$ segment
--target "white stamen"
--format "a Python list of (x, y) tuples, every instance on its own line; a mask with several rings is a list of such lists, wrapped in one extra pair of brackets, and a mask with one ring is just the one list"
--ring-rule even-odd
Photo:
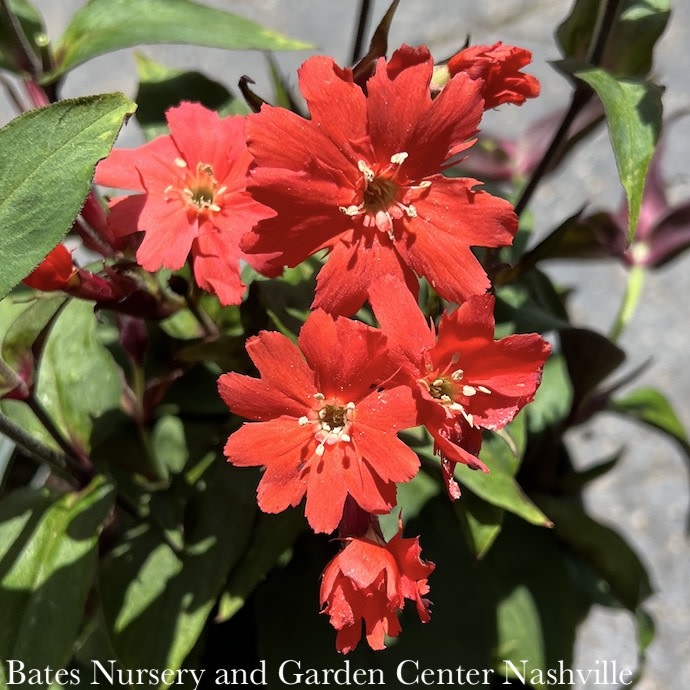
[(313, 395), (314, 399), (321, 401), (325, 400), (325, 396), (322, 393), (318, 392)]
[(367, 166), (367, 165), (364, 161), (360, 160), (358, 163), (358, 168), (363, 174), (367, 182), (372, 182), (375, 178), (375, 174), (373, 170)]
[(298, 419), (298, 424), (301, 426), (307, 425), (309, 422), (309, 420), (307, 416), (303, 416)]
[(339, 206), (339, 210), (346, 215), (351, 216), (357, 216), (363, 211), (363, 207), (354, 205), (351, 205), (347, 207)]
[(395, 154), (390, 158), (390, 162), (395, 165), (402, 165), (408, 156), (408, 152), (400, 152)]
[(320, 457), (324, 455), (325, 449), (323, 442), (317, 446), (315, 450), (315, 454)]
[(468, 397), (474, 396), (477, 392), (477, 389), (473, 387), (468, 385), (464, 385), (462, 389), (463, 394)]
[(477, 390), (481, 392), (486, 394), (490, 394), (491, 392), (492, 391), (484, 386), (480, 385), (478, 387), (477, 385)]
[(464, 371), (461, 369), (457, 369), (451, 373), (451, 378), (453, 381), (458, 382), (462, 379), (464, 375)]
[(174, 159), (174, 162), (176, 166), (181, 168), (185, 168), (188, 166), (187, 165), (186, 161), (181, 158), (178, 157)]

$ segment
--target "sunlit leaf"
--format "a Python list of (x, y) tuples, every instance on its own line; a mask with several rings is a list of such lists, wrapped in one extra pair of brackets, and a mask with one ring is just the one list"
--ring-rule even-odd
[(310, 44), (288, 38), (241, 17), (188, 0), (92, 0), (75, 14), (55, 50), (58, 68), (49, 78), (54, 78), (99, 55), (123, 48), (146, 44), (187, 44), (235, 50), (298, 50), (311, 48)]
[(113, 502), (112, 487), (101, 478), (97, 478), (82, 492), (69, 493), (57, 499), (46, 491), (28, 489), (13, 494), (0, 503), (0, 608), (4, 622), (0, 629), (0, 685), (7, 688), (6, 659), (21, 660), (27, 668), (62, 668), (68, 660), (82, 619), (85, 602), (92, 585), (96, 567), (98, 534)]
[(125, 118), (134, 111), (135, 105), (121, 94), (108, 94), (61, 101), (42, 109), (30, 111), (12, 121), (0, 131), (0, 291), (0, 298), (31, 272), (68, 232), (89, 191), (96, 163), (107, 156)]

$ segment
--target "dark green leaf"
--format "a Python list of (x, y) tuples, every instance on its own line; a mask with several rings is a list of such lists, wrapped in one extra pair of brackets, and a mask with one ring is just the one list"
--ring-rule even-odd
[(261, 514), (258, 518), (253, 530), (250, 543), (243, 557), (231, 573), (219, 603), (219, 608), (216, 621), (221, 622), (229, 619), (244, 605), (248, 597), (287, 551), (291, 548), (299, 536), (305, 529), (305, 522), (300, 509), (286, 511), (278, 515)]
[(560, 660), (567, 668), (572, 660), (576, 626), (581, 616), (580, 603), (556, 540), (552, 531), (538, 529), (507, 515), (502, 533), (485, 559), (478, 568), (477, 576), (482, 578), (496, 603), (497, 639), (493, 648), (494, 666), (504, 676), (523, 680), (534, 688), (547, 688), (546, 669), (557, 668)]
[(585, 68), (574, 70), (573, 75), (591, 85), (603, 102), (611, 141), (621, 182), (625, 190), (628, 204), (628, 243), (632, 242), (637, 226), (647, 172), (660, 133), (662, 121), (662, 109), (661, 96), (664, 88), (648, 82), (617, 79), (601, 69)]
[(587, 329), (569, 328), (560, 332), (561, 349), (567, 365), (573, 388), (573, 408), (577, 409), (582, 402), (593, 392), (595, 388), (621, 365), (625, 359), (625, 352), (603, 335)]
[(187, 0), (92, 0), (77, 12), (58, 44), (56, 54), (59, 67), (50, 77), (54, 78), (99, 55), (123, 48), (145, 44), (189, 44), (235, 50), (298, 50), (311, 48), (310, 44), (288, 38), (241, 17)]
[(98, 339), (97, 326), (92, 303), (72, 300), (63, 310), (51, 329), (43, 354), (40, 360), (36, 395), (54, 421), (64, 434), (82, 449), (88, 452), (93, 424), (93, 418), (118, 407), (121, 391), (121, 373), (110, 353)]
[[(652, 68), (654, 46), (664, 30), (670, 16), (670, 0), (624, 0), (618, 19), (607, 39), (606, 48), (601, 65), (616, 75), (645, 77)], [(558, 28), (556, 35), (565, 57), (583, 60), (587, 59), (597, 22), (601, 3), (597, 0), (576, 0), (570, 15)]]
[(135, 105), (121, 94), (108, 94), (63, 101), (41, 109), (31, 111), (15, 119), (0, 131), (0, 283), (0, 298), (30, 273), (68, 232), (88, 193), (96, 162), (108, 155), (125, 118), (134, 111)]
[(509, 323), (512, 331), (520, 333), (531, 332), (542, 332), (569, 327), (567, 312), (549, 277), (537, 270), (533, 269), (521, 275), (518, 281), (496, 289), (496, 323)]
[(540, 261), (550, 259), (581, 259), (604, 258), (610, 256), (611, 252), (602, 243), (601, 238), (614, 238), (621, 232), (609, 213), (603, 212), (582, 218), (580, 210), (564, 222), (543, 240), (526, 254), (521, 261), (521, 266), (530, 267), (535, 265)]
[(611, 594), (617, 598), (620, 603), (631, 611), (635, 611), (652, 592), (647, 572), (643, 564), (627, 542), (614, 530), (592, 519), (585, 511), (579, 499), (575, 498), (563, 498), (543, 495), (534, 498), (540, 506), (553, 522), (556, 534), (598, 574), (605, 579), (610, 588)]
[[(220, 458), (213, 456), (207, 470), (188, 490), (190, 494), (182, 512), (184, 523), (177, 528), (181, 549), (174, 548), (159, 527), (150, 522), (129, 532), (105, 560), (99, 580), (99, 586), (106, 624), (113, 647), (122, 666), (129, 669), (156, 668), (178, 669), (197, 641), (230, 569), (236, 564), (246, 550), (254, 521), (256, 475), (243, 469), (237, 470), (229, 466)], [(178, 484), (170, 494), (157, 494), (158, 505), (165, 501), (177, 503), (180, 497)], [(179, 512), (177, 506), (170, 505), (169, 514)]]
[(686, 453), (690, 453), (690, 446), (688, 435), (667, 399), (657, 389), (647, 388), (641, 388), (623, 397), (610, 401), (608, 409), (647, 424), (661, 431), (680, 443)]
[(141, 54), (137, 54), (136, 59), (139, 82), (139, 89), (135, 100), (138, 105), (136, 116), (145, 136), (149, 140), (168, 133), (165, 115), (166, 110), (177, 105), (182, 101), (198, 102), (210, 109), (218, 111), (221, 116), (248, 112), (241, 100), (237, 99), (221, 84), (198, 72), (189, 72), (165, 67)]
[(565, 420), (570, 412), (573, 395), (573, 391), (565, 360), (562, 355), (552, 355), (545, 364), (541, 383), (532, 402), (525, 409), (529, 431), (534, 434), (544, 431), (548, 427), (555, 427)]
[(559, 488), (565, 493), (575, 493), (580, 491), (591, 482), (606, 474), (615, 467), (623, 454), (623, 449), (621, 449), (607, 459), (579, 472), (574, 470), (568, 472), (559, 478)]
[(460, 500), (455, 501), (453, 505), (470, 548), (477, 559), (482, 559), (490, 549), (500, 532), (504, 514), (504, 510), (477, 497), (470, 491), (464, 491)]
[[(8, 0), (9, 8), (20, 24), (25, 36), (36, 56), (40, 55), (39, 45), (44, 37), (42, 19), (37, 10), (26, 0)], [(22, 72), (21, 60), (17, 59), (17, 44), (8, 22), (7, 23), (0, 13), (0, 60), (0, 68), (16, 72)]]
[(56, 499), (44, 491), (26, 490), (12, 494), (0, 504), (0, 606), (4, 622), (0, 629), (0, 686), (7, 687), (5, 659), (19, 659), (29, 668), (63, 667), (69, 659), (82, 617), (87, 595), (92, 585), (96, 566), (98, 533), (113, 503), (112, 487), (99, 477), (82, 492), (68, 494)]

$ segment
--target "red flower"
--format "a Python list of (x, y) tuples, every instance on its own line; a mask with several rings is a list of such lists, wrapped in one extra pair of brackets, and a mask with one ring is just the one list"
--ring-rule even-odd
[(471, 298), (451, 314), (443, 313), (436, 335), (434, 327), (427, 324), (413, 297), (403, 290), (396, 280), (386, 277), (371, 288), (370, 300), (382, 330), (401, 363), (404, 376), (417, 391), (420, 424), (424, 424), (434, 439), (435, 449), (441, 456), (444, 474), (449, 492), (454, 499), (459, 495), (459, 489), (452, 479), (453, 463), (463, 463), (474, 469), (489, 470), (477, 457), (482, 442), (481, 429), (498, 430), (511, 421), (522, 407), (532, 400), (541, 379), (542, 368), (550, 352), (550, 345), (537, 334), (518, 334), (494, 341), (494, 296), (486, 295)]
[(396, 501), (395, 482), (406, 482), (416, 474), (419, 465), (418, 456), (396, 437), (396, 432), (415, 425), (415, 403), (407, 386), (384, 387), (393, 370), (382, 333), (361, 323), (342, 318), (335, 320), (319, 309), (312, 313), (302, 329), (299, 338), (300, 350), (283, 335), (273, 332), (263, 332), (248, 341), (247, 349), (262, 378), (257, 379), (235, 373), (224, 374), (219, 380), (220, 394), (233, 412), (258, 422), (244, 425), (230, 437), (225, 447), (225, 455), (236, 466), (265, 466), (266, 470), (258, 487), (258, 502), (263, 511), (273, 513), (297, 505), (306, 494), (305, 516), (315, 532), (332, 533), (341, 519), (346, 498), (349, 494), (364, 511), (376, 514), (388, 513)]
[(331, 625), (337, 630), (336, 647), (341, 653), (348, 653), (357, 647), (362, 634), (362, 621), (364, 623), (366, 638), (370, 647), (376, 650), (385, 649), (384, 636), (396, 637), (402, 630), (396, 613), (402, 610), (406, 599), (415, 601), (418, 614), (423, 623), (430, 621), (429, 601), (423, 597), (429, 592), (427, 579), (434, 569), (434, 564), (422, 560), (418, 538), (401, 538), (402, 526), (398, 533), (387, 543), (380, 543), (378, 539), (358, 538), (348, 539), (345, 548), (325, 567), (319, 596), (324, 613), (329, 614)]
[(257, 163), (251, 168), (248, 188), (256, 199), (278, 211), (275, 217), (262, 220), (241, 242), (247, 252), (279, 252), (273, 266), (294, 266), (321, 249), (329, 249), (329, 260), (320, 273), (313, 305), (335, 314), (353, 314), (365, 301), (367, 288), (379, 275), (394, 274), (416, 294), (418, 275), (425, 276), (442, 296), (458, 302), (489, 289), (488, 279), (469, 247), (510, 245), (517, 226), (512, 208), (506, 201), (473, 189), (479, 183), (474, 179), (446, 178), (438, 173), (470, 145), (483, 111), (479, 84), (464, 75), (452, 80), (440, 95), (432, 101), (429, 88), (433, 64), (427, 48), (402, 47), (387, 64), (382, 58), (364, 91), (353, 82), (352, 71), (338, 67), (330, 57), (312, 57), (299, 69), (300, 88), (310, 108), (310, 121), (281, 108), (263, 106), (261, 112), (248, 118), (247, 129), (248, 146)]
[(160, 137), (134, 150), (116, 150), (96, 167), (96, 183), (112, 187), (135, 190), (138, 194), (116, 198), (110, 201), (109, 226), (118, 237), (142, 230), (145, 234), (137, 253), (137, 261), (146, 270), (155, 271), (161, 268), (180, 269), (191, 252), (195, 278), (200, 287), (217, 295), (223, 304), (239, 304), (244, 288), (240, 280), (239, 259), (248, 260), (259, 269), (265, 269), (260, 257), (245, 257), (239, 249), (239, 239), (258, 219), (272, 212), (254, 201), (245, 190), (246, 174), (251, 158), (246, 149), (244, 135), (244, 119), (239, 117), (219, 118), (217, 114), (196, 103), (183, 103), (178, 107), (168, 110), (166, 116), (171, 134)]
[(22, 282), (29, 287), (45, 291), (56, 291), (64, 289), (73, 283), (72, 279), (77, 272), (70, 251), (62, 244), (58, 244), (48, 255)]
[(513, 103), (521, 106), (527, 98), (533, 98), (539, 95), (540, 87), (538, 80), (531, 75), (520, 72), (522, 68), (531, 62), (531, 51), (522, 48), (504, 45), (499, 42), (491, 46), (471, 46), (459, 52), (450, 59), (447, 65), (449, 77), (464, 73), (481, 84), (481, 95), (485, 100), (484, 108), (489, 109), (505, 103)]

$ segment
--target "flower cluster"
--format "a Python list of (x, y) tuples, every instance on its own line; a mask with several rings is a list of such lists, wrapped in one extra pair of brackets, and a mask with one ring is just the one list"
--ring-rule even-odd
[[(419, 538), (402, 538), (402, 520), (396, 535), (386, 542), (377, 521), (396, 507), (396, 484), (412, 481), (421, 466), (418, 457), (397, 435), (416, 426), (425, 426), (441, 459), (441, 476), (451, 498), (460, 497), (455, 466), (491, 471), (479, 458), (483, 430), (501, 430), (535, 394), (550, 347), (536, 333), (494, 340), (493, 297), (487, 294), (492, 284), (473, 249), (509, 246), (517, 229), (517, 218), (509, 202), (483, 190), (478, 180), (444, 175), (471, 147), (484, 111), (504, 103), (520, 104), (539, 93), (538, 81), (520, 70), (530, 61), (528, 51), (499, 44), (465, 49), (439, 69), (426, 48), (401, 47), (387, 60), (380, 58), (364, 85), (326, 56), (311, 57), (299, 70), (299, 84), (310, 118), (265, 104), (257, 114), (222, 118), (198, 104), (184, 103), (166, 112), (170, 133), (134, 150), (117, 150), (97, 167), (96, 183), (134, 193), (111, 198), (102, 236), (116, 253), (134, 258), (145, 271), (189, 268), (199, 289), (215, 294), (222, 304), (242, 303), (241, 262), (270, 278), (318, 253), (327, 255), (318, 276), (312, 309), (296, 341), (278, 332), (261, 331), (247, 340), (246, 349), (259, 376), (229, 372), (218, 379), (219, 394), (233, 413), (248, 421), (230, 436), (223, 452), (234, 466), (264, 468), (257, 492), (259, 508), (273, 514), (305, 502), (306, 521), (315, 532), (338, 535), (342, 549), (324, 569), (320, 595), (322, 609), (338, 632), (336, 647), (345, 654), (356, 647), (363, 632), (371, 648), (378, 649), (401, 631), (397, 615), (410, 599), (423, 622), (430, 620), (427, 579), (435, 565), (422, 559)], [(72, 289), (84, 279), (64, 250), (59, 250), (27, 282), (43, 289)], [(448, 304), (438, 323), (426, 320), (416, 301), (421, 278)], [(379, 327), (350, 318), (368, 302)]]

